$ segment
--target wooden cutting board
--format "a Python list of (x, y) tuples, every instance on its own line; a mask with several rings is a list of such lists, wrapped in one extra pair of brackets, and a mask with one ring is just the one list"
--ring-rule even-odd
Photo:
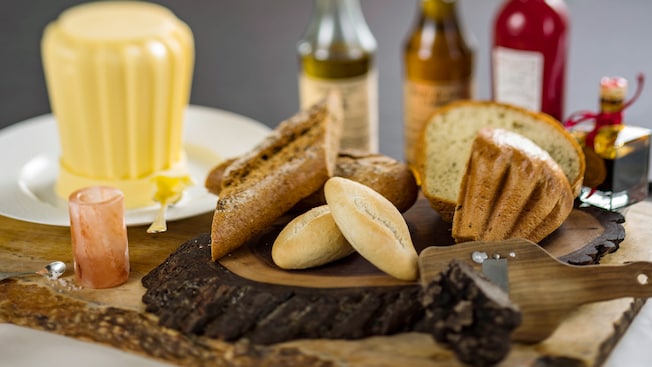
[[(211, 213), (171, 223), (167, 233), (146, 234), (146, 226), (129, 228), (130, 253), (132, 272), (127, 284), (113, 289), (103, 290), (80, 289), (74, 284), (71, 272), (58, 282), (35, 278), (0, 282), (0, 322), (7, 322), (101, 343), (166, 361), (187, 365), (230, 363), (237, 366), (294, 364), (299, 365), (377, 365), (452, 366), (459, 365), (450, 351), (434, 342), (430, 336), (418, 333), (408, 333), (383, 337), (372, 337), (354, 341), (334, 340), (301, 340), (266, 346), (258, 346), (241, 342), (231, 343), (183, 334), (160, 326), (153, 315), (145, 313), (141, 298), (144, 292), (140, 279), (163, 261), (183, 242), (209, 230), (212, 217)], [(516, 345), (501, 366), (535, 366), (553, 365), (561, 360), (577, 360), (581, 365), (596, 366), (603, 362), (642, 305), (644, 300), (620, 299), (582, 306), (568, 318), (550, 338), (536, 345)], [(52, 260), (62, 260), (72, 269), (69, 228), (37, 225), (0, 216), (0, 270), (5, 271), (19, 271), (38, 268)], [(631, 260), (652, 260), (652, 252), (646, 246), (647, 239), (652, 236), (652, 229), (648, 224), (652, 218), (652, 203), (644, 202), (629, 208), (626, 213), (626, 237), (618, 251), (604, 256), (601, 263), (620, 263)], [(589, 232), (597, 235), (603, 230), (584, 215), (578, 214), (565, 225), (569, 232)], [(550, 251), (559, 255), (569, 254), (568, 245), (577, 246), (573, 241), (556, 240), (548, 244)], [(413, 209), (429, 213), (427, 206), (417, 206)], [(413, 230), (420, 232), (419, 226), (427, 223), (413, 223)]]

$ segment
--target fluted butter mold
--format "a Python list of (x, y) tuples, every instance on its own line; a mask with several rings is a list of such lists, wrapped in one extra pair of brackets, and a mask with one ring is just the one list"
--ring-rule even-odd
[(154, 187), (151, 177), (169, 171), (177, 173), (185, 171), (182, 142), (184, 111), (188, 104), (194, 63), (194, 40), (190, 28), (166, 8), (152, 3), (107, 1), (88, 3), (67, 9), (45, 29), (42, 41), (43, 64), (52, 111), (57, 121), (61, 149), (60, 172), (56, 185), (56, 193), (65, 199), (75, 189), (93, 184), (109, 185), (124, 190), (126, 207), (131, 208), (151, 205)]

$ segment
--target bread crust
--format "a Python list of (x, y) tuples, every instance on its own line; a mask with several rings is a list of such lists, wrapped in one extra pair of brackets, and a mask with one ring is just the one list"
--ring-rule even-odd
[[(357, 150), (347, 149), (339, 152), (335, 167), (334, 176), (348, 178), (368, 186), (378, 192), (392, 202), (402, 213), (414, 205), (418, 196), (418, 187), (414, 175), (406, 164), (385, 155)], [(224, 171), (234, 160), (225, 160), (213, 168), (209, 173), (205, 181), (205, 187), (212, 193), (218, 196), (222, 188), (222, 180)], [(322, 187), (298, 203), (291, 211), (296, 212), (304, 212), (313, 208), (326, 204)]]
[(211, 230), (211, 259), (216, 260), (236, 249), (270, 225), (299, 201), (320, 188), (333, 173), (338, 150), (342, 124), (340, 100), (337, 95), (330, 95), (327, 99), (279, 124), (257, 147), (233, 161), (224, 171), (220, 192), (213, 218)]
[[(381, 154), (348, 149), (340, 152), (336, 164), (334, 176), (347, 178), (365, 185), (382, 195), (394, 204), (400, 212), (404, 212), (414, 205), (418, 196), (418, 188), (414, 175), (406, 164), (387, 156)], [(299, 203), (295, 209), (299, 211), (304, 211), (314, 207), (326, 204), (323, 187)]]
[(411, 239), (409, 229), (402, 215), (392, 203), (383, 196), (364, 185), (346, 178), (334, 177), (327, 181), (324, 187), (325, 197), (334, 220), (344, 236), (357, 252), (375, 266), (386, 273), (398, 279), (410, 281), (416, 280), (418, 276), (418, 256)]
[[(516, 106), (488, 101), (465, 101), (451, 103), (437, 110), (425, 125), (418, 142), (415, 167), (417, 181), (424, 195), (445, 221), (451, 222), (455, 211), (458, 189), (463, 176), (463, 168), (470, 153), (470, 146), (478, 130), (485, 126), (504, 128), (514, 131), (527, 137), (549, 152), (562, 168), (569, 182), (574, 196), (578, 196), (582, 187), (585, 165), (585, 158), (581, 147), (573, 137), (566, 131), (561, 123), (547, 114), (533, 112)], [(435, 149), (440, 150), (442, 154), (455, 155), (460, 167), (455, 168), (462, 171), (459, 177), (453, 178), (450, 189), (454, 194), (447, 197), (438, 192), (442, 182), (429, 179), (428, 174), (444, 168), (431, 166), (431, 158), (428, 153)], [(440, 128), (446, 118), (455, 114), (468, 117), (463, 121), (455, 121), (454, 125), (444, 127), (442, 133), (446, 140), (452, 143), (446, 146), (430, 146), (431, 142), (428, 136), (436, 129)], [(472, 117), (474, 113), (487, 115), (480, 119)], [(547, 141), (551, 144), (542, 144)]]
[(224, 173), (228, 166), (236, 160), (236, 158), (231, 158), (222, 161), (211, 169), (207, 175), (205, 179), (204, 185), (207, 190), (215, 195), (219, 195), (222, 189), (222, 182), (224, 175)]
[(554, 231), (566, 220), (573, 207), (573, 193), (566, 177), (560, 167), (549, 155), (530, 140), (515, 133), (501, 129), (483, 128), (478, 133), (473, 145), (462, 182), (452, 225), (452, 235), (457, 242), (485, 240), (489, 241), (513, 238), (524, 238), (534, 242), (538, 242)]
[(337, 226), (327, 205), (323, 205), (314, 208), (295, 218), (286, 225), (274, 241), (271, 253), (273, 262), (282, 269), (302, 269), (320, 266), (347, 256), (355, 251), (345, 238)]

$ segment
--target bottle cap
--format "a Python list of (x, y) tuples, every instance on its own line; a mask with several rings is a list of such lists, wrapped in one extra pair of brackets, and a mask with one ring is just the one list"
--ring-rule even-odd
[(624, 100), (626, 96), (627, 90), (627, 79), (620, 77), (603, 77), (600, 82), (600, 95), (602, 99), (613, 100)]

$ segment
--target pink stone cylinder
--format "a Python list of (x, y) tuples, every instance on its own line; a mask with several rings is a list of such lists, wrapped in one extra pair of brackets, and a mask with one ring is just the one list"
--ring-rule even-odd
[(125, 209), (124, 196), (121, 191), (115, 188), (100, 186), (92, 186), (73, 192), (69, 197), (68, 203), (75, 276), (75, 281), (83, 287), (100, 289), (118, 286), (126, 282), (130, 271), (127, 233), (124, 216)]

